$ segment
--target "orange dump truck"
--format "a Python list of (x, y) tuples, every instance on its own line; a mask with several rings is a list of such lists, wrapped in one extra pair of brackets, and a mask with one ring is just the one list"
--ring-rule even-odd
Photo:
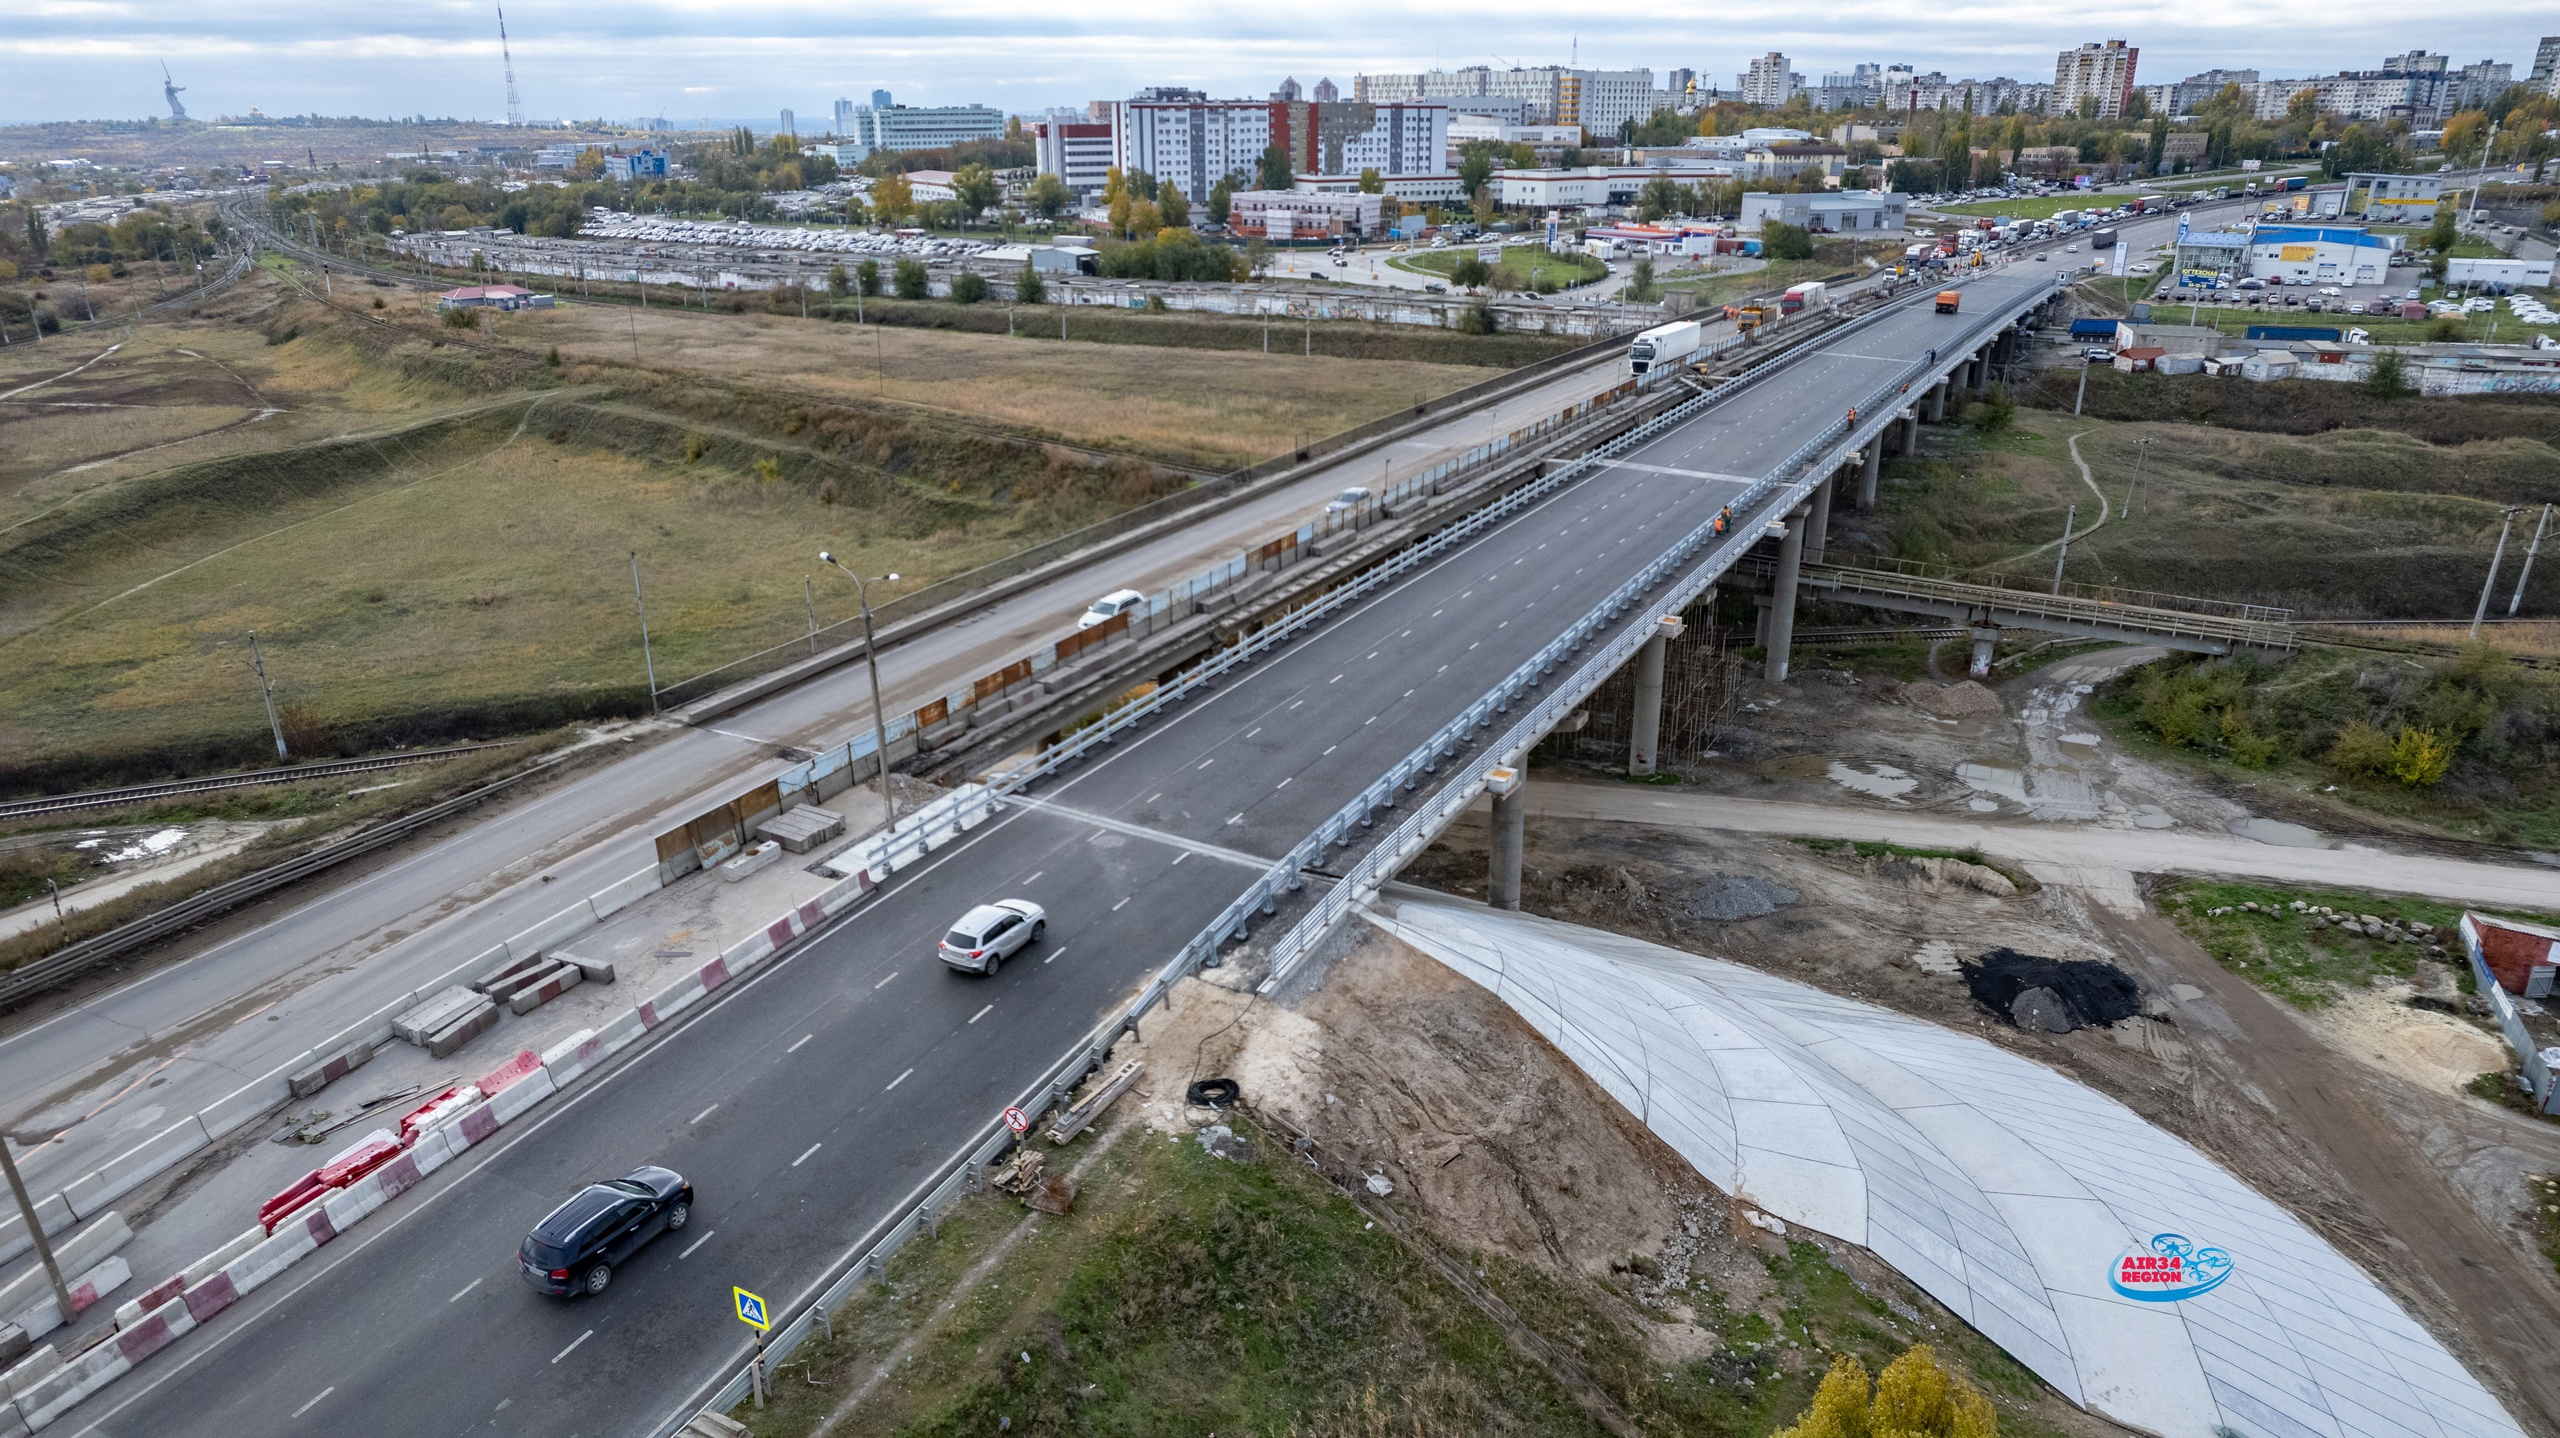
[(1952, 289), (1939, 291), (1935, 300), (1936, 313), (1949, 314), (1958, 313), (1961, 296), (1960, 291)]

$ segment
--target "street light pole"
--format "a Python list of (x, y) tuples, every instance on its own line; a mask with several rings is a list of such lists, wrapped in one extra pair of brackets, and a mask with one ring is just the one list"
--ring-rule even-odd
[[(872, 615), (867, 599), (867, 588), (861, 576), (835, 559), (830, 552), (820, 552), (820, 561), (843, 572), (856, 583), (863, 627), (865, 651), (873, 708), (878, 785), (889, 833), (896, 832), (896, 810), (889, 783), (885, 718), (877, 664)], [(895, 582), (900, 576), (893, 572), (882, 577)]]
[(2129, 518), (2131, 502), (2135, 491), (2139, 486), (2151, 439), (2146, 436), (2136, 440), (2137, 454), (2137, 463), (2133, 478), (2129, 483), (2127, 492), (2120, 515), (2120, 519)]
[(5, 1137), (0, 1137), (0, 1171), (4, 1171), (8, 1185), (22, 1214), (25, 1226), (51, 1283), (63, 1321), (67, 1325), (75, 1317), (73, 1301), (49, 1240), (38, 1220), (38, 1215), (11, 1155)]
[(2470, 627), (2468, 638), (2476, 639), (2495, 586), (2517, 509), (2510, 507), (2505, 510), (2500, 537), (2493, 558), (2492, 564)]

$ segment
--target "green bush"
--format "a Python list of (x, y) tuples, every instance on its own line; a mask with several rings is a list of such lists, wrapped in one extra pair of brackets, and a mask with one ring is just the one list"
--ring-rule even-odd
[(1224, 246), (1206, 243), (1190, 231), (1164, 231), (1151, 239), (1107, 245), (1096, 263), (1103, 277), (1167, 281), (1224, 282), (1243, 278), (1241, 256)]
[(901, 258), (894, 263), (893, 281), (897, 297), (906, 300), (922, 300), (929, 296), (929, 273), (923, 261), (911, 258)]
[(477, 317), (475, 308), (458, 306), (444, 310), (442, 317), (442, 325), (449, 329), (466, 330), (476, 327)]
[(856, 281), (860, 293), (865, 296), (878, 296), (881, 292), (881, 274), (878, 262), (872, 259), (865, 259), (856, 266)]
[(2131, 686), (2135, 720), (2167, 745), (2231, 758), (2245, 767), (2263, 768), (2282, 752), (2283, 745), (2274, 736), (2262, 733), (2250, 720), (2246, 693), (2256, 665), (2244, 659), (2219, 663), (2155, 664), (2142, 669)]
[(1459, 314), (1457, 327), (1462, 334), (1489, 336), (1499, 333), (1499, 321), (1489, 302), (1479, 299)]
[(1016, 280), (1015, 297), (1018, 304), (1035, 305), (1045, 303), (1045, 281), (1033, 266), (1027, 262)]
[(2376, 358), (2367, 379), (2367, 388), (2376, 396), (2393, 397), (2406, 393), (2409, 387), (2406, 379), (2404, 363), (2396, 350), (2384, 350)]
[(1769, 220), (1763, 224), (1761, 234), (1763, 256), (1775, 260), (1811, 260), (1815, 254), (1814, 240), (1806, 228)]
[(988, 296), (988, 284), (984, 277), (975, 271), (963, 270), (954, 275), (950, 287), (950, 297), (955, 303), (966, 304), (980, 303)]
[(2014, 423), (2016, 406), (2001, 387), (1996, 386), (1989, 390), (1983, 399), (1969, 407), (1968, 423), (1981, 432), (1988, 434), (2008, 429)]

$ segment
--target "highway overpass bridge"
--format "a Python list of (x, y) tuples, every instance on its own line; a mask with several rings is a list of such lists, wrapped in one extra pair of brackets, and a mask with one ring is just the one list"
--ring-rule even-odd
[[(440, 1436), (491, 1421), (502, 1431), (590, 1434), (668, 1432), (733, 1378), (744, 1353), (727, 1306), (732, 1283), (767, 1294), (792, 1321), (892, 1223), (981, 1148), (1003, 1106), (1048, 1098), (1150, 995), (1248, 930), (1274, 981), (1606, 676), (1644, 657), (1668, 620), (1726, 574), (1775, 523), (1797, 542), (1837, 487), (1868, 485), (1886, 433), (1926, 417), (1952, 383), (1976, 384), (2019, 324), (2056, 294), (2049, 268), (2017, 265), (1968, 280), (1962, 314), (1936, 315), (1922, 295), (1845, 326), (1749, 381), (1701, 397), (1407, 550), (1309, 614), (1136, 711), (1115, 732), (1060, 755), (993, 818), (905, 871), (870, 902), (684, 1015), (611, 1067), (430, 1179), (420, 1190), (87, 1405), (73, 1424), (120, 1432), (286, 1432), (360, 1409), (370, 1430)], [(530, 1222), (581, 1181), (646, 1160), (682, 1170), (701, 1190), (689, 1247), (661, 1244), (619, 1276), (605, 1301), (551, 1304), (517, 1285), (512, 1251)], [(932, 948), (952, 914), (1007, 893), (1048, 907), (1045, 959), (978, 981), (941, 970)]]

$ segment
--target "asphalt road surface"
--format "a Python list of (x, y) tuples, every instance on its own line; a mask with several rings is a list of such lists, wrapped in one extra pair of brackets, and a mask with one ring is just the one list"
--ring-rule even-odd
[[(1016, 806), (595, 1081), (492, 1143), (82, 1410), (70, 1433), (315, 1433), (357, 1422), (385, 1436), (490, 1432), (588, 1435), (650, 1432), (729, 1370), (744, 1352), (727, 1289), (741, 1284), (779, 1302), (802, 1296), (1165, 960), (1269, 861), (1802, 441), (1926, 350), (1960, 348), (2000, 302), (2050, 279), (2025, 271), (1976, 283), (1965, 316), (1935, 316), (1924, 302), (1802, 360), (1773, 384), (1651, 441), (1413, 576)], [(562, 1303), (537, 1297), (515, 1279), (512, 1252), (530, 1223), (581, 1183), (646, 1161), (683, 1171), (702, 1196), (687, 1231), (650, 1247), (601, 1297)], [(971, 904), (1010, 894), (1047, 906), (1048, 935), (989, 980), (952, 974), (930, 955), (940, 931)]]

